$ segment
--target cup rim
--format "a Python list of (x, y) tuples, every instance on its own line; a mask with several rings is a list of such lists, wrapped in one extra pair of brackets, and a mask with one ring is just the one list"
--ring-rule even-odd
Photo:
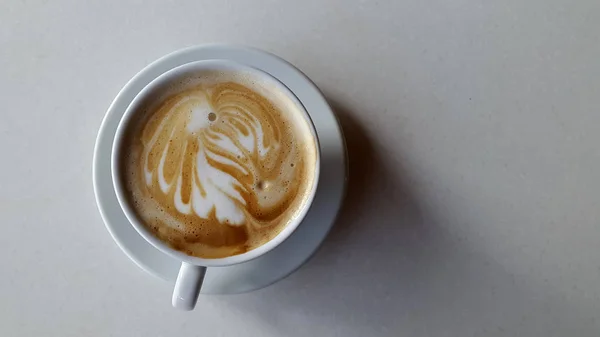
[[(139, 92), (128, 106), (120, 120), (115, 134), (111, 152), (111, 175), (114, 189), (119, 204), (129, 222), (142, 237), (157, 249), (183, 262), (199, 266), (211, 267), (232, 265), (252, 260), (261, 256), (272, 250), (286, 240), (302, 222), (311, 207), (317, 192), (320, 174), (321, 159), (320, 144), (313, 121), (305, 107), (297, 97), (287, 86), (272, 75), (264, 71), (248, 65), (230, 60), (218, 59), (195, 61), (173, 68), (156, 77)], [(274, 237), (262, 245), (244, 253), (220, 258), (204, 258), (188, 255), (169, 246), (153, 234), (143, 225), (142, 221), (127, 200), (126, 190), (120, 176), (120, 157), (125, 130), (134, 116), (136, 111), (154, 89), (190, 72), (215, 68), (231, 70), (231, 69), (242, 70), (255, 74), (278, 87), (290, 99), (299, 107), (309, 127), (315, 146), (316, 155), (314, 177), (307, 199), (295, 218), (291, 221)]]

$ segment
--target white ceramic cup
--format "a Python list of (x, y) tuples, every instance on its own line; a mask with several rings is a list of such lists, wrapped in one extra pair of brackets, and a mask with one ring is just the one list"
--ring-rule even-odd
[[(145, 240), (161, 251), (181, 261), (181, 266), (174, 289), (172, 303), (174, 307), (185, 310), (192, 310), (195, 306), (202, 284), (207, 267), (219, 267), (232, 265), (248, 261), (262, 256), (279, 245), (293, 233), (295, 229), (299, 226), (311, 205), (315, 195), (319, 178), (320, 162), (319, 144), (315, 129), (310, 117), (296, 97), (286, 86), (270, 75), (260, 70), (228, 60), (206, 60), (189, 63), (173, 69), (161, 75), (150, 83), (136, 96), (123, 115), (116, 132), (112, 150), (111, 165), (114, 189), (120, 205), (124, 213), (131, 224)], [(143, 103), (159, 94), (170, 84), (205, 70), (245, 71), (251, 73), (269, 84), (273, 85), (295, 102), (309, 126), (317, 153), (314, 170), (314, 180), (306, 201), (299, 212), (279, 234), (263, 245), (242, 254), (220, 258), (210, 259), (191, 256), (170, 247), (151, 233), (143, 224), (129, 203), (127, 192), (119, 171), (122, 166), (120, 161), (125, 132), (130, 123), (136, 122), (135, 114), (140, 113)]]

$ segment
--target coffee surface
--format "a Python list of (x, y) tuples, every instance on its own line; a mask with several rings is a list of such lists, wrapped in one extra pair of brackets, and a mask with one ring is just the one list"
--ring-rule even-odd
[(133, 209), (148, 229), (168, 245), (189, 255), (205, 258), (218, 258), (244, 253), (265, 243), (277, 235), (302, 209), (308, 198), (315, 178), (316, 147), (310, 127), (303, 114), (302, 107), (277, 86), (251, 73), (227, 71), (204, 71), (173, 84), (140, 108), (127, 131), (123, 151), (124, 173), (123, 177)]

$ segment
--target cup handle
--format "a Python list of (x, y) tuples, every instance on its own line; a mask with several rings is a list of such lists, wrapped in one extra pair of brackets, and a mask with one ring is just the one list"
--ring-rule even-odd
[(193, 265), (185, 262), (182, 262), (175, 285), (172, 300), (172, 304), (175, 308), (188, 311), (194, 309), (197, 301), (206, 271), (206, 267)]

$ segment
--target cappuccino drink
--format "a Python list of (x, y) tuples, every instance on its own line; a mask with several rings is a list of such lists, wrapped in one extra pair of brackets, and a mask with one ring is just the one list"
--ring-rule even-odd
[(291, 93), (275, 80), (252, 71), (206, 69), (187, 75), (162, 87), (136, 111), (126, 130), (120, 153), (121, 175), (129, 203), (139, 220), (152, 234), (171, 247), (188, 255), (203, 258), (220, 258), (244, 253), (260, 246), (272, 239), (305, 207), (314, 188), (317, 157), (316, 137), (304, 109)]

